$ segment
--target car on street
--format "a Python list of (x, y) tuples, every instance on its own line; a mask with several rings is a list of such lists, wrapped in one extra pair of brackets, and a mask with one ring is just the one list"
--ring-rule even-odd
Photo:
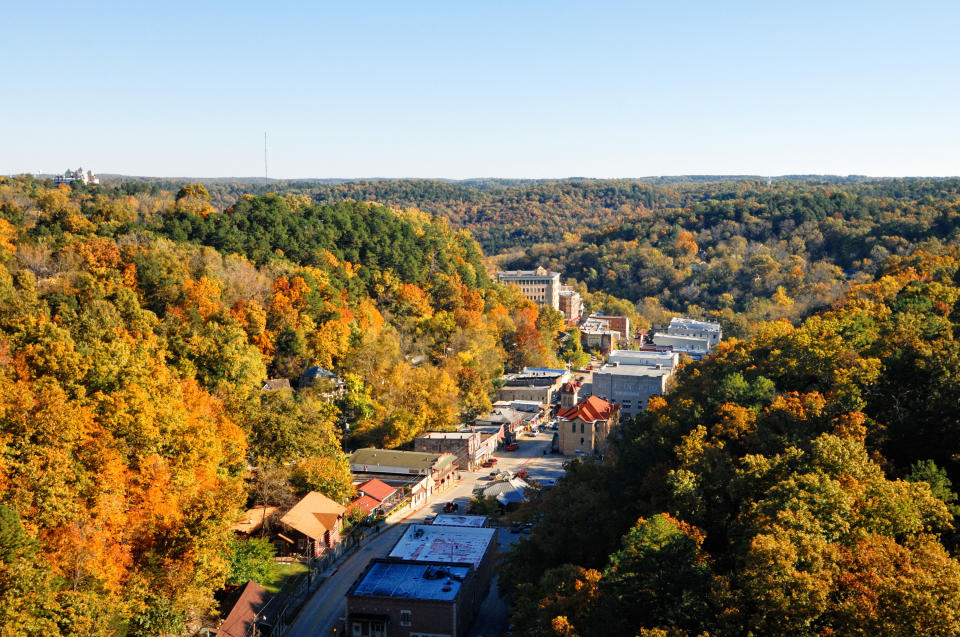
[(519, 447), (520, 446), (516, 443), (511, 443), (506, 446), (506, 451), (516, 451)]
[(459, 504), (451, 501), (445, 504), (442, 509), (444, 513), (451, 513), (455, 512), (459, 510)]
[(528, 473), (526, 469), (521, 469), (516, 473), (516, 477), (523, 479), (525, 479), (528, 477)]

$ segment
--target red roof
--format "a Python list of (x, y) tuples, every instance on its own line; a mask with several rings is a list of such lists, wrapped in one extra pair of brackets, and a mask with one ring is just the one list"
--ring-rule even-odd
[(271, 596), (264, 588), (255, 582), (249, 580), (243, 588), (240, 596), (218, 630), (217, 635), (224, 637), (242, 637), (251, 634), (253, 625), (256, 621), (257, 616), (264, 608)]
[(578, 418), (586, 422), (593, 422), (601, 420), (608, 420), (616, 407), (612, 404), (596, 396), (591, 396), (573, 407), (559, 410), (557, 415), (567, 420), (572, 420)]
[(389, 485), (375, 478), (365, 482), (357, 487), (358, 492), (377, 500), (378, 504), (388, 498), (396, 492), (396, 488)]
[(351, 501), (347, 508), (348, 512), (355, 508), (359, 508), (366, 512), (368, 515), (372, 514), (375, 509), (380, 506), (381, 502), (367, 495), (364, 495), (352, 501)]

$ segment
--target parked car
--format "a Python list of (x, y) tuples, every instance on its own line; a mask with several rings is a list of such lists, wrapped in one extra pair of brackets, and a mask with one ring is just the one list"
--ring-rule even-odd
[(516, 477), (523, 479), (525, 479), (528, 477), (528, 473), (526, 469), (521, 469), (516, 473)]
[(442, 509), (444, 513), (451, 513), (455, 512), (459, 510), (459, 504), (451, 501), (445, 504)]
[(499, 459), (495, 458), (492, 457), (487, 460), (488, 466), (493, 466), (497, 464), (498, 460)]
[(511, 443), (506, 446), (506, 451), (516, 451), (519, 447), (520, 446), (516, 443)]

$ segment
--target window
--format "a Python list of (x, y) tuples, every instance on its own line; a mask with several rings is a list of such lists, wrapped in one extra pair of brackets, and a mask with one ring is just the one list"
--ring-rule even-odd
[(585, 423), (583, 422), (581, 422), (580, 431), (581, 434), (585, 432)]
[(353, 622), (352, 627), (352, 637), (362, 637), (362, 624), (359, 622)]
[(384, 637), (384, 630), (385, 626), (381, 623), (371, 623), (371, 637)]
[(585, 438), (581, 437), (580, 442), (581, 446), (582, 445), (584, 444), (584, 439)]
[(572, 425), (571, 432), (574, 433), (576, 432), (576, 425), (575, 421)]
[(400, 610), (400, 626), (411, 626), (411, 610)]

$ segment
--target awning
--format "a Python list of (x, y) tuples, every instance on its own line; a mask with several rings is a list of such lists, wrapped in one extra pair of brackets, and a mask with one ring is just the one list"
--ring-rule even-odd
[(297, 543), (284, 535), (280, 533), (276, 534), (282, 539), (292, 544), (296, 544)]

